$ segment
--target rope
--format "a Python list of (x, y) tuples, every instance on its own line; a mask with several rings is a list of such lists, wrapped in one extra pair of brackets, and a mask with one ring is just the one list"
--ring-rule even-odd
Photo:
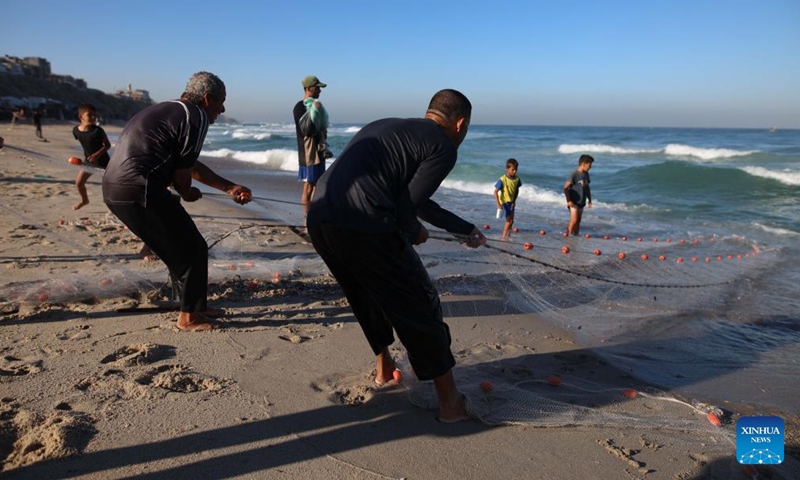
[[(731, 284), (731, 281), (703, 284), (677, 285), (678, 284), (651, 284), (628, 282), (609, 279), (581, 272), (578, 272), (533, 258), (522, 255), (488, 244), (488, 242), (500, 242), (499, 240), (487, 239), (487, 243), (483, 246), (494, 251), (504, 253), (513, 257), (553, 269), (565, 273), (603, 282), (628, 286), (656, 288), (673, 288), (677, 289), (688, 288), (703, 288)], [(441, 235), (437, 232), (430, 232), (429, 237), (439, 240), (448, 241), (461, 241), (460, 239)]]

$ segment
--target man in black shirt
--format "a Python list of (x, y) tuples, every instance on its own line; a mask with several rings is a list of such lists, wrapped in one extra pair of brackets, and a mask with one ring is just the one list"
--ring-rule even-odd
[(135, 115), (124, 128), (104, 175), (102, 185), (104, 201), (110, 210), (167, 265), (180, 290), (181, 304), (177, 325), (179, 329), (200, 331), (217, 328), (217, 324), (207, 317), (207, 296), (208, 246), (189, 215), (167, 189), (171, 185), (185, 201), (191, 202), (202, 198), (200, 190), (192, 186), (192, 179), (228, 193), (236, 203), (245, 204), (251, 200), (250, 189), (222, 178), (197, 160), (199, 156), (208, 128), (225, 109), (226, 92), (224, 83), (215, 75), (207, 72), (198, 72), (191, 77), (180, 100), (163, 102), (146, 108)]
[(393, 380), (395, 365), (387, 347), (394, 342), (393, 329), (408, 352), (410, 362), (418, 379), (434, 381), (439, 401), (439, 420), (447, 423), (467, 419), (464, 399), (456, 387), (452, 372), (455, 361), (450, 350), (451, 339), (448, 326), (443, 320), (438, 294), (412, 245), (424, 243), (428, 238), (428, 232), (418, 218), (453, 233), (467, 236), (467, 245), (474, 248), (484, 244), (486, 239), (475, 226), (441, 207), (430, 199), (456, 163), (458, 147), (466, 136), (471, 114), (471, 103), (462, 93), (447, 89), (434, 94), (424, 119), (384, 119), (369, 124), (359, 131), (320, 180), (309, 210), (307, 224), (312, 243), (341, 286), (377, 358), (376, 384), (381, 385)]

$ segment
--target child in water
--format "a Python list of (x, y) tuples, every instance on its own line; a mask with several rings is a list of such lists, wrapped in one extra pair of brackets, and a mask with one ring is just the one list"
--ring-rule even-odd
[(522, 184), (521, 180), (517, 175), (518, 163), (516, 159), (511, 158), (506, 161), (506, 173), (496, 182), (495, 187), (494, 194), (497, 204), (499, 218), (502, 213), (505, 217), (505, 222), (501, 238), (509, 238), (511, 229), (513, 225), (516, 201), (519, 192), (519, 188)]

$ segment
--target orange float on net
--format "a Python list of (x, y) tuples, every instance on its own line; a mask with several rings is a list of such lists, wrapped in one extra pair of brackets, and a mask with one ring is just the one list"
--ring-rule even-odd
[(396, 368), (393, 372), (392, 375), (394, 381), (399, 384), (402, 380), (402, 371)]
[(598, 256), (600, 256), (602, 253), (600, 249), (595, 249), (593, 253)]
[(679, 257), (676, 259), (676, 263), (683, 263), (683, 258)]
[(560, 378), (555, 376), (550, 376), (548, 379), (548, 384), (552, 386), (560, 386), (562, 382)]
[(653, 238), (653, 242), (658, 242), (658, 238)]
[(649, 258), (647, 254), (642, 254), (641, 257), (642, 260), (648, 260), (648, 258)]
[(568, 237), (568, 232), (562, 232), (562, 236), (564, 237)]
[(604, 234), (603, 239), (607, 240), (611, 238), (610, 237), (609, 235), (605, 235)]
[(710, 257), (705, 257), (705, 262), (708, 263), (712, 260), (711, 259)]
[(685, 239), (681, 239), (680, 242), (681, 244), (685, 244), (686, 242), (686, 240)]
[(637, 397), (638, 393), (636, 390), (627, 388), (622, 390), (623, 396), (624, 396), (629, 399), (634, 399)]
[(715, 426), (719, 426), (721, 425), (721, 421), (719, 417), (716, 413), (712, 412), (708, 412), (707, 418), (710, 423)]
[(696, 257), (692, 257), (691, 260), (694, 264), (695, 263), (698, 261), (698, 258)]
[(282, 277), (280, 273), (277, 272), (273, 274), (272, 279), (273, 282), (276, 283), (280, 282), (282, 279)]
[(39, 302), (45, 302), (48, 300), (49, 296), (45, 293), (42, 293), (38, 294), (37, 298)]
[(722, 261), (723, 257), (722, 256), (718, 256), (716, 257), (717, 261)]
[(667, 238), (666, 241), (666, 243), (671, 243), (671, 239), (669, 238)]
[(487, 224), (482, 227), (486, 230), (489, 230), (490, 229), (490, 225)]
[(493, 384), (487, 381), (482, 381), (484, 382), (480, 382), (479, 386), (482, 391), (485, 392), (491, 392), (493, 389)]
[(694, 244), (698, 244), (699, 242), (699, 240), (697, 239), (695, 239), (691, 242)]
[(519, 231), (520, 230), (516, 227), (515, 227), (511, 230), (515, 233), (518, 233)]
[(641, 238), (640, 236), (638, 239), (637, 237), (637, 242), (642, 242), (643, 240), (642, 236)]
[[(546, 231), (542, 229), (542, 230), (539, 231), (539, 234), (543, 236), (546, 235)], [(565, 231), (564, 236), (566, 236), (566, 232)]]
[(729, 254), (728, 256), (727, 254), (727, 259), (729, 260), (733, 259), (733, 255)]
[(527, 242), (523, 244), (523, 248), (526, 250), (530, 250), (533, 248), (533, 244), (529, 242)]
[(590, 237), (591, 239), (591, 235), (589, 234), (585, 234), (585, 238), (589, 239)]
[(742, 255), (740, 254), (738, 254), (737, 257), (737, 259), (741, 260), (742, 259)]
[(666, 260), (666, 256), (665, 255), (661, 255), (658, 257), (660, 261), (662, 261)]
[(626, 254), (623, 252), (619, 252), (621, 253), (617, 253), (619, 254), (617, 255), (619, 259), (624, 259), (626, 258)]
[(624, 236), (622, 237), (621, 238), (622, 241), (627, 241), (628, 239), (628, 238)]
[(73, 156), (68, 158), (68, 163), (72, 165), (80, 165), (83, 163), (81, 159)]
[(710, 242), (715, 242), (716, 240), (713, 236), (710, 240)]
[(563, 246), (561, 249), (562, 253), (567, 254), (571, 251), (570, 250), (568, 246)]

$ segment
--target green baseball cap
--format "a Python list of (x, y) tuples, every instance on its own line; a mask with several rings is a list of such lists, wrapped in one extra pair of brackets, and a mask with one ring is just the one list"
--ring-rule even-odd
[(317, 76), (307, 76), (301, 81), (303, 88), (307, 88), (315, 86), (322, 88), (326, 87), (327, 85), (319, 80)]

